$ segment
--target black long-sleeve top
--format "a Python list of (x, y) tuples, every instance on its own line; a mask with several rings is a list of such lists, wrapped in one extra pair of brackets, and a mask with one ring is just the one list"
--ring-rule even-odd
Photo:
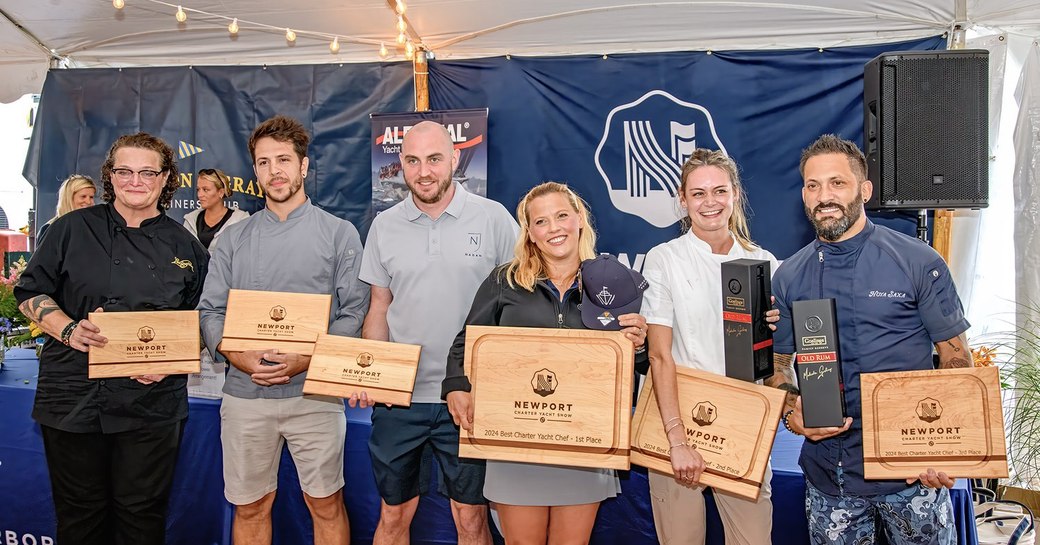
[[(561, 301), (555, 288), (543, 280), (538, 280), (532, 292), (518, 286), (512, 289), (508, 284), (504, 265), (495, 269), (477, 290), (465, 325), (479, 325), (579, 329), (586, 329), (581, 318), (581, 291), (576, 284), (568, 289)], [(464, 328), (457, 336), (447, 358), (446, 378), (442, 382), (441, 398), (446, 398), (451, 391), (471, 391), (471, 385), (464, 372), (465, 332)], [(636, 366), (646, 365), (648, 361), (648, 351), (641, 351), (635, 355)]]
[[(46, 237), (33, 255), (14, 290), (18, 303), (42, 294), (50, 296), (71, 319), (80, 320), (99, 307), (107, 311), (192, 310), (198, 302), (207, 270), (208, 252), (187, 230), (164, 214), (144, 221), (139, 228), (130, 228), (110, 203), (70, 212), (53, 222)], [(87, 354), (66, 346), (53, 337), (48, 337), (41, 355), (39, 379), (32, 417), (40, 424), (71, 432), (84, 433), (92, 432), (115, 433), (175, 422), (187, 417), (186, 375), (172, 375), (155, 384), (146, 385), (126, 378), (87, 379)]]

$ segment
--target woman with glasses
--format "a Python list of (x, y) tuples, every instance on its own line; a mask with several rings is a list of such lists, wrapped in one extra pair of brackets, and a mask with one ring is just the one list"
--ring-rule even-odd
[(14, 290), (21, 311), (49, 335), (41, 353), (38, 383), (32, 416), (41, 426), (57, 519), (57, 541), (82, 545), (121, 543), (162, 544), (165, 540), (167, 505), (187, 408), (186, 375), (142, 375), (125, 378), (88, 379), (88, 350), (108, 344), (104, 332), (86, 318), (91, 311), (192, 310), (198, 303), (209, 260), (206, 249), (165, 212), (180, 184), (172, 148), (157, 137), (142, 133), (121, 137), (111, 147), (101, 170), (104, 205), (75, 210), (55, 220), (31, 259)]
[(201, 169), (196, 179), (196, 187), (199, 204), (199, 208), (185, 215), (183, 224), (185, 228), (199, 239), (203, 246), (210, 250), (215, 247), (216, 240), (226, 227), (249, 217), (248, 213), (238, 209), (229, 209), (226, 205), (224, 199), (231, 196), (230, 178), (223, 172), (217, 169)]
[(55, 216), (39, 228), (37, 234), (37, 241), (41, 240), (45, 232), (56, 219), (74, 210), (95, 205), (96, 186), (92, 178), (79, 174), (73, 174), (64, 180), (58, 191), (58, 203)]

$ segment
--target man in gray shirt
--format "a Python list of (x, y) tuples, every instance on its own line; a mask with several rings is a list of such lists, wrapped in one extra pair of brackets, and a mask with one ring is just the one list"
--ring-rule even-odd
[[(449, 348), (463, 325), (475, 292), (494, 267), (512, 259), (518, 228), (512, 217), (499, 203), (471, 194), (451, 179), (459, 157), (444, 126), (424, 120), (405, 134), (400, 156), (403, 176), (412, 195), (375, 218), (369, 233), (359, 278), (371, 285), (371, 305), (362, 330), (364, 338), (422, 345), (411, 407), (373, 406), (370, 449), (375, 477), (382, 500), (380, 520), (373, 539), (375, 545), (408, 543), (410, 525), (426, 482), (420, 482), (427, 448), (436, 456), (441, 472), (441, 492), (450, 498), (460, 545), (487, 545), (491, 543), (483, 494), (484, 464), (458, 458), (459, 429), (440, 397)], [(366, 396), (352, 398), (351, 404), (368, 405)]]
[(257, 126), (248, 142), (255, 173), (266, 196), (266, 208), (239, 223), (230, 226), (215, 244), (199, 308), (203, 338), (216, 358), (219, 351), (230, 363), (221, 409), (221, 435), (226, 499), (236, 506), (233, 527), (234, 545), (272, 543), (271, 511), (277, 485), (278, 466), (283, 443), (287, 442), (296, 464), (306, 504), (312, 515), (315, 545), (349, 544), (349, 526), (342, 498), (344, 447), (346, 424), (342, 399), (301, 393), (310, 357), (271, 349), (240, 352), (220, 352), (229, 288), (333, 295), (328, 333), (346, 336), (358, 336), (369, 300), (369, 289), (357, 279), (362, 246), (355, 226), (312, 205), (302, 186), (308, 170), (307, 146), (311, 137), (297, 120), (277, 115)]

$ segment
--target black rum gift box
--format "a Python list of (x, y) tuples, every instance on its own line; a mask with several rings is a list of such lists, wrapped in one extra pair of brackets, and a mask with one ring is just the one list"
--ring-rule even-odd
[(752, 259), (739, 259), (721, 263), (723, 309), (723, 324), (726, 370), (727, 377), (753, 382), (771, 376), (773, 372), (773, 344), (772, 333), (765, 320), (765, 312), (771, 308), (771, 274), (769, 261)]
[(841, 427), (844, 423), (845, 414), (840, 351), (837, 329), (835, 303), (833, 299), (795, 301), (792, 306), (792, 317), (796, 351), (795, 368), (801, 392), (804, 426), (809, 427)]

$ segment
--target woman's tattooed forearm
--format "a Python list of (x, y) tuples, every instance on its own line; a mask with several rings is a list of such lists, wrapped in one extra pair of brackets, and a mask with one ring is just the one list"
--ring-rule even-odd
[(47, 295), (38, 295), (23, 302), (19, 307), (24, 315), (37, 324), (41, 324), (45, 317), (53, 312), (61, 310), (55, 301)]

